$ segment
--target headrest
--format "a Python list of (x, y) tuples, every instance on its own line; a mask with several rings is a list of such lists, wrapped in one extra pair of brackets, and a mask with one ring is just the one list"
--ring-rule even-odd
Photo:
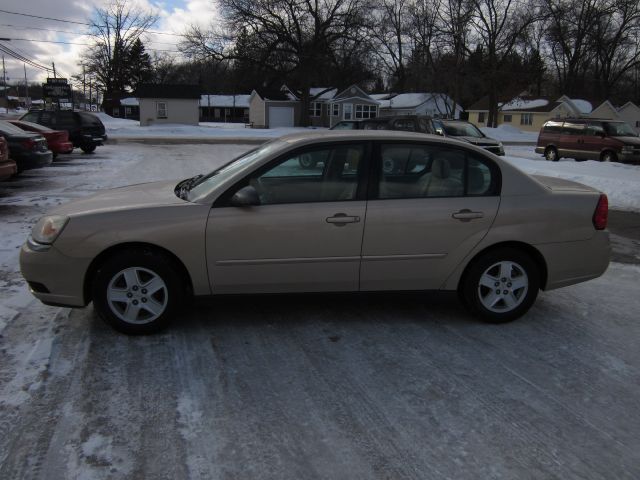
[(431, 169), (433, 177), (444, 179), (449, 177), (450, 173), (450, 165), (448, 159), (439, 158), (435, 158), (432, 165), (432, 169)]

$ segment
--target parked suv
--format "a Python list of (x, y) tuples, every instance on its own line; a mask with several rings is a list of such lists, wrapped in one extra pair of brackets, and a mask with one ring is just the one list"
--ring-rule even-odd
[(640, 163), (640, 139), (637, 132), (625, 122), (602, 119), (567, 118), (563, 120), (554, 120), (546, 122), (541, 129), (537, 143), (536, 152), (544, 155), (547, 160), (556, 161), (563, 157), (573, 158), (577, 160), (583, 160), (618, 161), (628, 163)]
[(55, 130), (66, 130), (69, 134), (69, 139), (75, 148), (80, 148), (86, 153), (92, 152), (108, 138), (105, 132), (105, 127), (97, 116), (91, 113), (82, 111), (62, 110), (54, 111), (40, 110), (38, 111), (31, 111), (24, 115), (20, 120), (40, 124)]

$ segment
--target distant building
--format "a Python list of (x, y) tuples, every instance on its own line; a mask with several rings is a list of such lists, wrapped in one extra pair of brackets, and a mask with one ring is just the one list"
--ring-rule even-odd
[(202, 94), (200, 100), (200, 121), (207, 122), (232, 122), (245, 123), (249, 122), (249, 112), (251, 95), (218, 95)]
[(115, 118), (122, 118), (136, 120), (140, 120), (140, 110), (138, 98), (130, 96), (132, 94), (123, 93), (122, 94), (106, 95), (103, 100), (103, 109), (105, 113)]
[(167, 85), (145, 84), (138, 87), (135, 96), (139, 100), (140, 122), (141, 126), (157, 124), (177, 124), (198, 125), (199, 119), (200, 87), (196, 85)]
[(464, 109), (455, 103), (449, 96), (443, 93), (403, 93), (398, 95), (388, 94), (379, 94), (373, 95), (380, 103), (379, 111), (381, 116), (414, 115), (425, 115), (434, 118), (459, 118)]

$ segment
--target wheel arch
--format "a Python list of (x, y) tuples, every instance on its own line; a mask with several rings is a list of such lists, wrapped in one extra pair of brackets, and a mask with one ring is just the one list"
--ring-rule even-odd
[(487, 247), (476, 253), (467, 263), (458, 281), (458, 291), (464, 283), (470, 269), (473, 264), (481, 257), (491, 251), (499, 250), (503, 248), (512, 248), (522, 251), (531, 257), (538, 268), (540, 275), (540, 289), (544, 290), (546, 287), (548, 275), (548, 270), (545, 258), (535, 247), (524, 242), (516, 241), (507, 241), (494, 244)]
[(186, 293), (191, 294), (193, 291), (193, 282), (189, 273), (183, 262), (172, 252), (167, 249), (154, 244), (143, 242), (128, 242), (111, 246), (99, 253), (92, 261), (87, 269), (84, 280), (83, 289), (83, 298), (86, 306), (92, 299), (91, 290), (97, 272), (102, 264), (110, 257), (121, 251), (130, 250), (150, 250), (161, 254), (167, 257), (174, 265), (182, 277), (186, 282)]

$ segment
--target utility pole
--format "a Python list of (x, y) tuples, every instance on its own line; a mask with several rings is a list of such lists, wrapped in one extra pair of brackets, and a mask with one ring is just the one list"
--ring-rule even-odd
[(86, 80), (85, 65), (83, 65), (83, 93), (84, 109), (86, 112)]
[(53, 73), (54, 78), (56, 78), (56, 74), (55, 63), (53, 62), (52, 61)]
[(89, 98), (90, 104), (89, 111), (92, 111), (93, 100), (92, 91), (92, 77), (90, 77), (89, 80)]
[(26, 64), (23, 64), (24, 71), (25, 89), (25, 105), (28, 110), (31, 106), (31, 103), (29, 97), (28, 85), (26, 69)]
[(4, 92), (6, 113), (8, 113), (8, 95), (6, 79), (5, 61), (4, 54), (2, 57), (3, 78), (3, 86)]

